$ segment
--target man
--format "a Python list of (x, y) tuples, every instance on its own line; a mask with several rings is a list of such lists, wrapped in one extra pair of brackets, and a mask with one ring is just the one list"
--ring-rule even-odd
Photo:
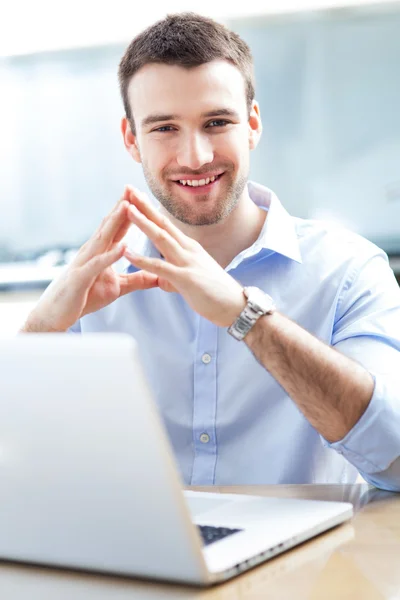
[[(133, 39), (120, 64), (119, 75), (126, 115), (122, 121), (123, 142), (134, 160), (141, 162), (149, 187), (162, 206), (157, 211), (140, 192), (127, 187), (121, 199), (60, 279), (52, 283), (28, 318), (22, 331), (123, 331), (134, 335), (140, 346), (144, 364), (186, 484), (343, 483), (355, 481), (358, 471), (370, 482), (385, 489), (400, 490), (400, 390), (398, 375), (400, 339), (400, 292), (383, 252), (358, 236), (314, 222), (291, 218), (270, 190), (248, 182), (249, 151), (255, 148), (261, 134), (260, 112), (255, 97), (250, 49), (239, 37), (214, 21), (192, 14), (171, 15)], [(122, 241), (132, 223), (144, 236), (133, 250)], [(125, 255), (131, 264), (124, 274), (116, 274), (111, 265)]]

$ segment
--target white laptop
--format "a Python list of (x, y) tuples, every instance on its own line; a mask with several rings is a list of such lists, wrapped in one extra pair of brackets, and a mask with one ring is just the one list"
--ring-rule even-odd
[(352, 504), (344, 503), (261, 497), (228, 494), (184, 492), (169, 443), (141, 367), (137, 345), (131, 337), (121, 334), (66, 335), (62, 334), (24, 334), (14, 339), (0, 341), (0, 558), (10, 560), (181, 582), (204, 586), (228, 579), (352, 517)]

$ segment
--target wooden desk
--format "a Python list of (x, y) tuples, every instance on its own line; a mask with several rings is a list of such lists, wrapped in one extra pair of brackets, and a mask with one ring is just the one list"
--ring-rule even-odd
[(353, 521), (324, 534), (224, 584), (206, 590), (182, 586), (157, 584), (118, 577), (88, 574), (0, 562), (0, 582), (1, 598), (5, 600), (99, 600), (169, 599), (224, 600), (254, 599), (295, 600), (392, 600), (400, 598), (400, 494), (379, 491), (365, 484), (350, 485), (308, 485), (216, 488), (212, 491), (264, 494), (268, 496), (294, 497), (349, 501), (353, 503), (356, 514)]

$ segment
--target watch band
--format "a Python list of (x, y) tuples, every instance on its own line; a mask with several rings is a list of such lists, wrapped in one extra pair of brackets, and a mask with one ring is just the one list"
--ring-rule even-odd
[(228, 333), (234, 337), (238, 341), (242, 341), (246, 335), (255, 324), (261, 316), (274, 313), (273, 312), (277, 309), (271, 297), (267, 294), (265, 294), (265, 299), (269, 301), (267, 308), (263, 310), (253, 304), (249, 298), (248, 301), (244, 309), (236, 320), (228, 329)]
[(257, 313), (247, 304), (240, 315), (234, 323), (229, 327), (228, 331), (236, 340), (241, 341), (263, 313)]

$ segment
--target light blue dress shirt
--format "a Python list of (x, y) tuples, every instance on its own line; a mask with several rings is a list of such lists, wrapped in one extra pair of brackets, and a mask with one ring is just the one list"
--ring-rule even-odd
[[(256, 204), (269, 212), (257, 242), (234, 258), (226, 270), (244, 285), (259, 286), (274, 298), (279, 311), (328, 344), (362, 364), (375, 378), (375, 391), (366, 412), (343, 440), (330, 444), (313, 428), (284, 390), (256, 360), (244, 342), (237, 342), (224, 330), (196, 314), (179, 294), (162, 292), (159, 288), (128, 294), (100, 311), (83, 317), (71, 330), (75, 332), (127, 332), (137, 340), (146, 374), (166, 427), (185, 484), (202, 485), (313, 483), (353, 483), (360, 472), (366, 480), (385, 489), (400, 490), (400, 291), (384, 253), (368, 241), (347, 231), (318, 222), (290, 217), (271, 190), (249, 182), (249, 195)], [(150, 256), (161, 256), (148, 239), (143, 238), (136, 243), (135, 251)], [(130, 264), (128, 272), (136, 271)]]

